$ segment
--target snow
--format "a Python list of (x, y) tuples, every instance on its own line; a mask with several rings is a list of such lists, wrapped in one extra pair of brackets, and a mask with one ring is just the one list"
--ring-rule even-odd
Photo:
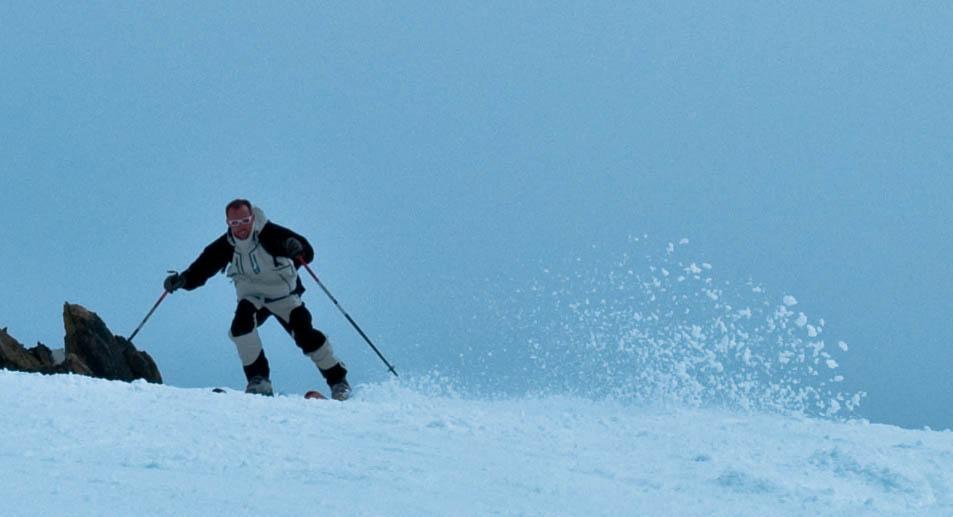
[(840, 422), (796, 416), (673, 406), (659, 407), (559, 396), (491, 400), (456, 398), (395, 382), (356, 386), (354, 398), (346, 403), (307, 400), (291, 395), (271, 399), (239, 393), (213, 394), (209, 390), (104, 381), (77, 376), (50, 376), (0, 371), (0, 399), (5, 415), (0, 424), (0, 489), (6, 516), (75, 515), (572, 515), (842, 515), (847, 513), (905, 515), (949, 515), (953, 509), (953, 435), (948, 431), (910, 430), (858, 421)]
[(472, 316), (500, 332), (495, 346), (466, 346), (453, 352), (454, 361), (417, 361), (418, 370), (402, 369), (400, 382), (369, 383), (356, 380), (353, 399), (345, 403), (306, 400), (299, 394), (269, 399), (236, 392), (215, 395), (208, 389), (107, 382), (78, 376), (42, 376), (0, 371), (0, 403), (3, 407), (0, 495), (18, 503), (2, 515), (58, 515), (68, 506), (71, 515), (727, 515), (953, 514), (950, 432), (909, 431), (850, 419), (866, 394), (839, 373), (851, 370), (845, 341), (828, 348), (805, 314), (788, 309), (798, 303), (790, 294), (779, 300), (760, 287), (749, 289), (713, 277), (707, 262), (686, 259), (674, 246), (661, 252), (627, 253), (621, 261), (548, 265), (525, 285), (506, 285), (501, 293), (488, 293), (487, 314)]
[(803, 313), (799, 313), (799, 315), (795, 322), (795, 324), (799, 327), (803, 327), (807, 325), (808, 321), (808, 320), (807, 316)]

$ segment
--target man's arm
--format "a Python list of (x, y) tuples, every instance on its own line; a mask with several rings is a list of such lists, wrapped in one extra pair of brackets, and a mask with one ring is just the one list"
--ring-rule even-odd
[(227, 234), (224, 234), (205, 248), (199, 256), (181, 275), (185, 278), (184, 289), (193, 290), (205, 284), (207, 280), (225, 268), (231, 261), (234, 250), (227, 238)]
[(297, 260), (298, 256), (290, 256), (287, 246), (289, 239), (295, 239), (301, 244), (301, 253), (297, 254), (303, 257), (305, 263), (309, 263), (313, 261), (314, 257), (314, 252), (313, 248), (307, 240), (299, 234), (287, 228), (269, 221), (262, 229), (259, 235), (259, 241), (265, 250), (270, 254), (277, 257), (287, 257), (296, 261), (296, 266), (298, 266)]

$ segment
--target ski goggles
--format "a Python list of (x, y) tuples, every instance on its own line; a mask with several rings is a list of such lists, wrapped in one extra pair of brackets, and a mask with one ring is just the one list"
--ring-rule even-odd
[(236, 227), (249, 224), (252, 220), (254, 216), (249, 216), (239, 219), (235, 219), (227, 220), (227, 224), (232, 227)]

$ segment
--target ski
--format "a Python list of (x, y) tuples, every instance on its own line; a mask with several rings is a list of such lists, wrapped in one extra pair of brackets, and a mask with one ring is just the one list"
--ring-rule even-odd
[[(327, 400), (329, 399), (320, 392), (316, 390), (309, 390), (304, 394), (304, 398), (307, 399)], [(218, 394), (233, 392), (239, 392), (236, 390), (230, 390), (225, 388), (217, 387), (210, 390), (214, 393), (220, 393)], [(286, 394), (280, 393), (276, 393), (275, 396), (287, 396)]]

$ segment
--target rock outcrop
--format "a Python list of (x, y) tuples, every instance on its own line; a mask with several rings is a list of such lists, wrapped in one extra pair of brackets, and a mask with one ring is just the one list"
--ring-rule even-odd
[(124, 338), (112, 334), (102, 320), (94, 313), (79, 305), (65, 303), (63, 315), (65, 330), (65, 359), (57, 364), (51, 350), (43, 344), (28, 349), (7, 333), (5, 329), (0, 330), (0, 368), (23, 371), (52, 374), (57, 373), (74, 373), (112, 380), (130, 381), (140, 379), (155, 383), (162, 383), (161, 375), (155, 362), (146, 352), (137, 350), (133, 344)]
[(3, 327), (0, 331), (0, 368), (34, 372), (47, 370), (53, 367), (54, 363), (50, 349), (40, 343), (35, 348), (27, 349), (13, 337), (8, 334), (7, 329)]

